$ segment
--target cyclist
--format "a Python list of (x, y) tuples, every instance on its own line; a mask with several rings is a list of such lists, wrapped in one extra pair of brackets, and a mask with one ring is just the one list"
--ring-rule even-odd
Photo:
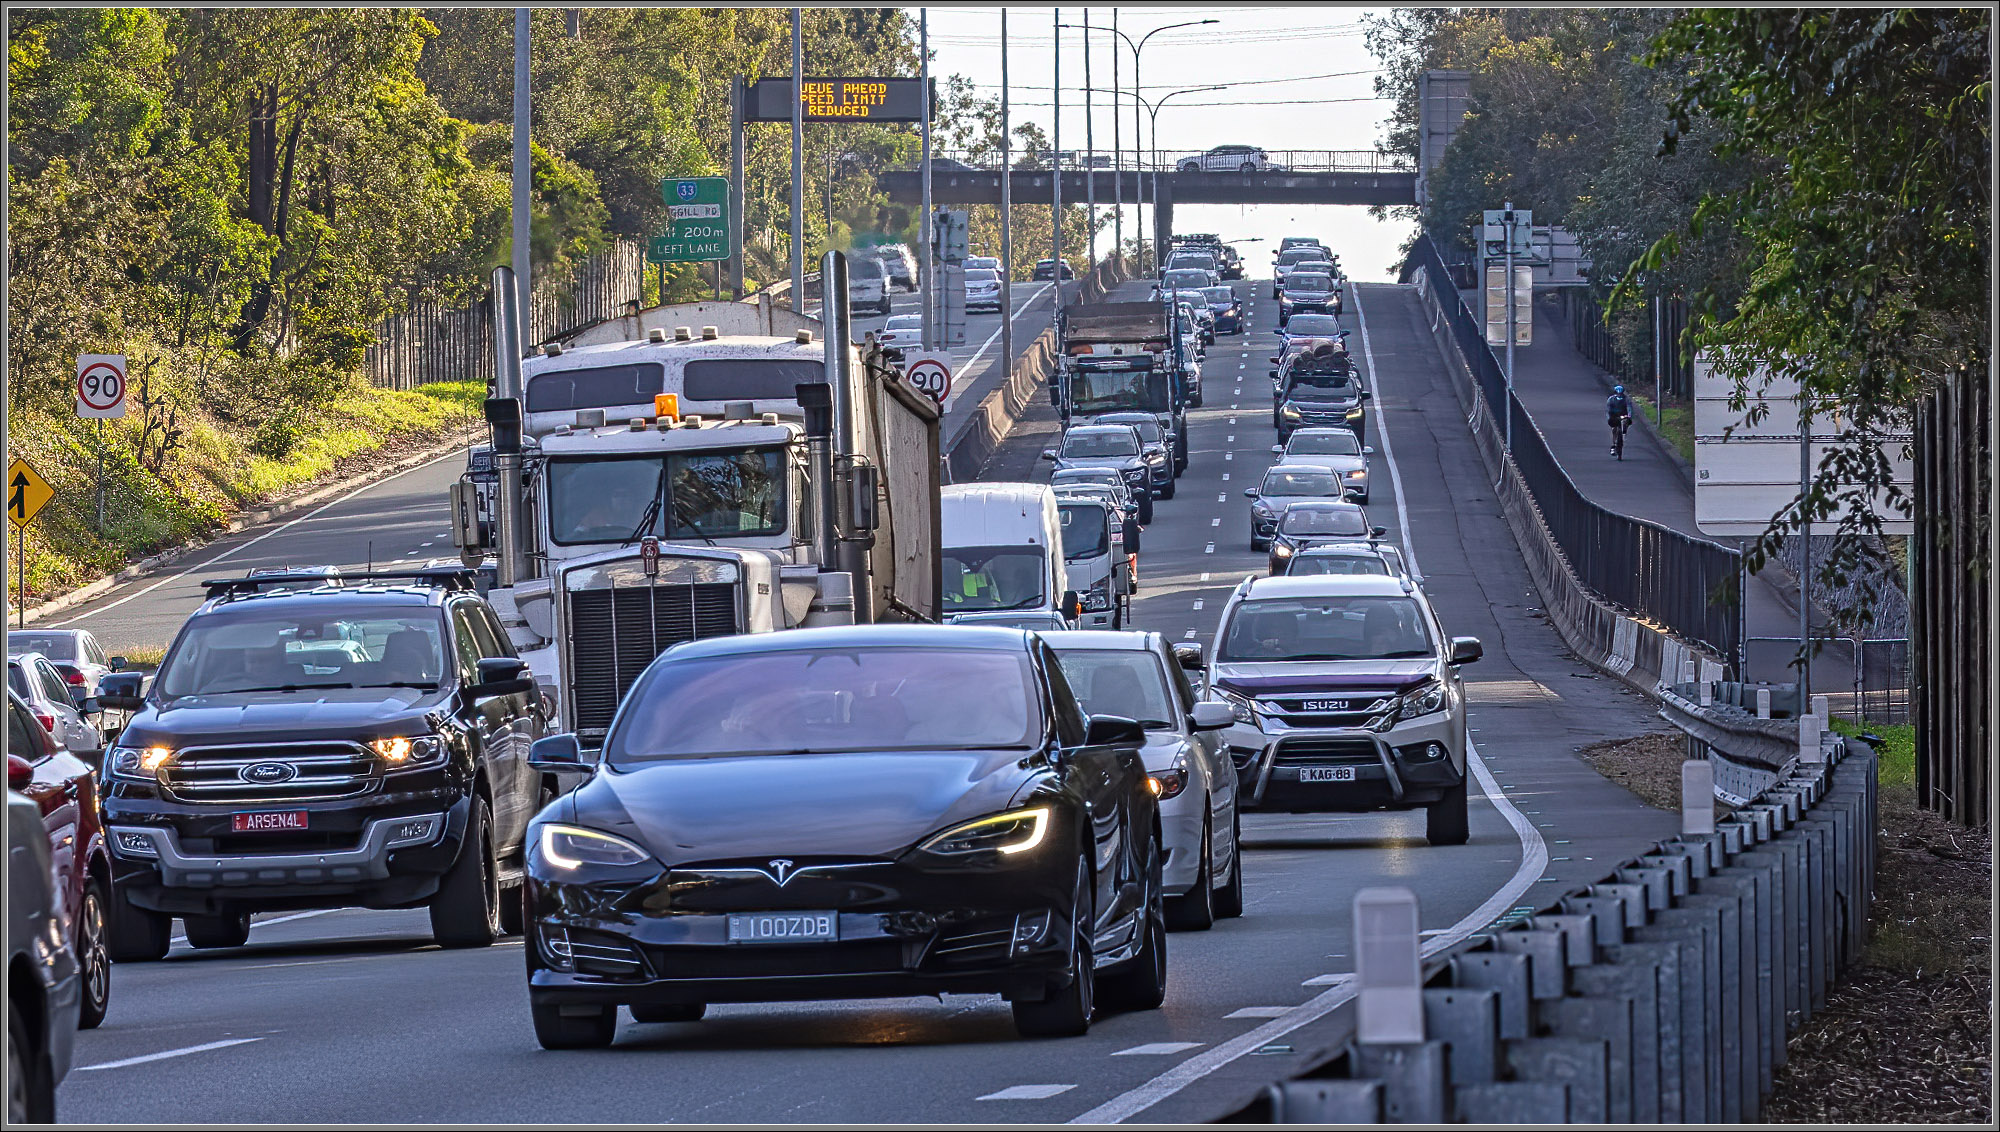
[(1619, 455), (1622, 447), (1622, 435), (1631, 418), (1631, 409), (1630, 404), (1622, 385), (1614, 385), (1613, 393), (1607, 398), (1607, 409), (1613, 444), (1611, 451), (1613, 455)]

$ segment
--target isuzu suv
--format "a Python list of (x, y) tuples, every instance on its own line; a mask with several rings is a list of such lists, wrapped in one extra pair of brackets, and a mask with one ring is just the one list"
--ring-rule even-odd
[(1430, 844), (1460, 845), (1468, 839), (1466, 717), (1459, 668), (1483, 655), (1477, 638), (1447, 636), (1422, 590), (1405, 578), (1364, 574), (1246, 578), (1224, 608), (1205, 682), (1209, 695), (1229, 705), (1236, 721), (1225, 733), (1247, 809), (1297, 813), (1425, 810)]
[(109, 936), (112, 958), (129, 961), (164, 957), (174, 916), (183, 919), (189, 944), (199, 948), (241, 946), (255, 912), (346, 907), (428, 908), (434, 935), (446, 947), (484, 946), (519, 927), (521, 864), (528, 821), (561, 784), (530, 769), (526, 755), (546, 724), (536, 685), (468, 570), (459, 568), (346, 575), (339, 586), (281, 587), (269, 576), (207, 582), (209, 597), (182, 627), (145, 696), (137, 672), (105, 676), (103, 703), (136, 712), (104, 754), (101, 807), (113, 858)]

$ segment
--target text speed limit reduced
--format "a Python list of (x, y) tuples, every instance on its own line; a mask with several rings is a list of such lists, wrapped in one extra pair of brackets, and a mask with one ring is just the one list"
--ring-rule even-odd
[(76, 406), (79, 417), (120, 418), (125, 417), (126, 379), (126, 357), (122, 355), (79, 355), (77, 365)]

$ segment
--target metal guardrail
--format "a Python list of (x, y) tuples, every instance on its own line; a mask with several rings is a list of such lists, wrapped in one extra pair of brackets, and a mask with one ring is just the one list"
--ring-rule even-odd
[(1550, 533), (1580, 582), (1594, 593), (1724, 657), (1737, 657), (1741, 627), (1738, 612), (1743, 557), (1738, 551), (1599, 506), (1579, 492), (1519, 399), (1507, 393), (1505, 372), (1484, 339), (1483, 325), (1465, 306), (1450, 271), (1427, 236), (1421, 236), (1410, 254), (1412, 264), (1423, 269), (1457, 344), (1489, 407), (1506, 405), (1513, 416), (1513, 459)]
[[(1826, 1005), (1828, 987), (1864, 950), (1873, 889), (1877, 759), (1869, 744), (1836, 738), (1816, 747), (1745, 807), (1715, 822), (1706, 761), (1684, 763), (1684, 831), (1516, 922), (1474, 937), (1417, 968), (1408, 958), (1418, 947), (1414, 900), (1405, 890), (1365, 890), (1356, 897), (1359, 996), (1352, 1038), (1305, 1075), (1273, 1084), (1227, 1122), (1318, 1123), (1704, 1123), (1757, 1121), (1777, 1069), (1787, 1062), (1787, 1036)], [(1400, 892), (1408, 901), (1402, 940), (1384, 938), (1380, 925)]]
[[(1367, 173), (1414, 172), (1415, 166), (1409, 157), (1399, 154), (1385, 155), (1372, 150), (1267, 150), (1267, 158), (1274, 172), (1344, 172)], [(1124, 172), (1176, 172), (1183, 162), (1201, 159), (1206, 151), (1152, 150), (1133, 151), (1128, 149), (1116, 154), (1101, 150), (1092, 155), (1080, 150), (1063, 150), (1064, 171), (1081, 171), (1090, 167), (1107, 176), (1119, 168)], [(998, 171), (1003, 159), (996, 148), (970, 150), (933, 150), (934, 158), (951, 160), (983, 171)], [(1052, 165), (1048, 155), (1014, 152), (1015, 169), (1047, 169)], [(1215, 167), (1206, 171), (1238, 172), (1237, 166)], [(1095, 165), (1086, 165), (1086, 158), (1094, 156)]]

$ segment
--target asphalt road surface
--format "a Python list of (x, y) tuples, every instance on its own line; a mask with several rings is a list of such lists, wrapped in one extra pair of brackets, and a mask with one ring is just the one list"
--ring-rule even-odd
[[(1104, 1017), (1081, 1039), (1021, 1040), (1001, 999), (981, 996), (714, 1007), (699, 1024), (624, 1024), (613, 1049), (555, 1053), (538, 1049), (530, 1027), (518, 939), (479, 952), (437, 950), (422, 911), (305, 913), (260, 918), (247, 947), (198, 953), (178, 943), (165, 962), (118, 966), (106, 1024), (83, 1035), (59, 1104), (63, 1120), (83, 1122), (951, 1122), (1200, 1121), (1239, 1108), (1263, 1082), (1298, 1071), (1341, 1023), (1352, 993), (1348, 910), (1357, 888), (1401, 884), (1418, 893), (1427, 950), (1446, 946), (1672, 833), (1675, 816), (1646, 808), (1576, 758), (1576, 746), (1658, 728), (1642, 700), (1568, 655), (1539, 612), (1518, 553), (1492, 498), (1413, 294), (1401, 286), (1363, 285), (1346, 318), (1370, 385), (1375, 488), (1369, 510), (1417, 567), (1449, 633), (1481, 637), (1487, 655), (1466, 671), (1477, 768), (1468, 845), (1430, 848), (1418, 814), (1337, 816), (1245, 815), (1247, 913), (1207, 931), (1169, 937), (1169, 994), (1162, 1010)], [(1275, 308), (1263, 283), (1236, 284), (1253, 301), (1250, 333), (1220, 339), (1205, 366), (1206, 405), (1191, 420), (1191, 461), (1174, 501), (1162, 501), (1145, 539), (1135, 614), (1140, 627), (1207, 643), (1229, 588), (1266, 563), (1247, 547), (1245, 487), (1271, 462), (1268, 356), (1275, 351)], [(443, 487), (456, 463), (418, 470), (268, 534), (229, 561), (232, 570), (274, 561), (358, 561), (359, 542), (375, 539), (379, 558), (439, 553)], [(203, 568), (149, 595), (113, 595), (80, 618), (112, 642), (165, 638)], [(985, 479), (1046, 479), (1037, 455), (1057, 428), (1044, 398), (990, 464)]]

